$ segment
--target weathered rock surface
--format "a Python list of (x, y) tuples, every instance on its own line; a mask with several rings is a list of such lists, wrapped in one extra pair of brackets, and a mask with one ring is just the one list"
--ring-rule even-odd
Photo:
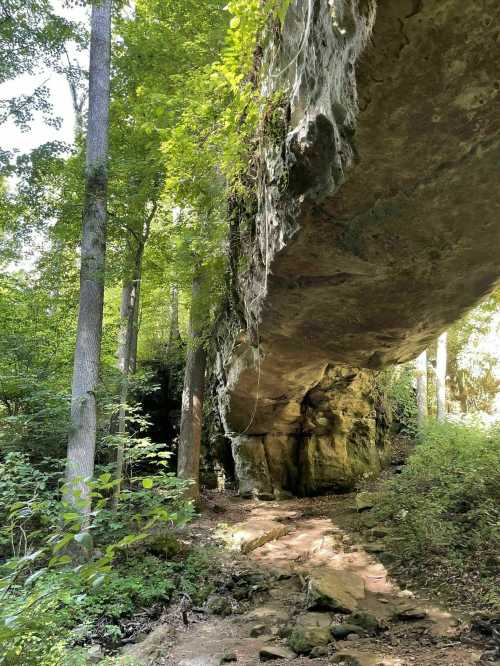
[(326, 566), (318, 568), (310, 574), (307, 598), (308, 608), (316, 608), (342, 612), (351, 613), (357, 609), (359, 600), (365, 598), (365, 585), (363, 579), (356, 574), (345, 571), (338, 571)]
[(302, 495), (310, 495), (333, 489), (344, 490), (352, 488), (356, 480), (364, 475), (378, 473), (388, 456), (385, 433), (380, 425), (381, 409), (374, 398), (375, 392), (373, 373), (338, 366), (327, 368), (323, 379), (305, 398), (303, 404), (303, 421), (299, 447), (299, 489)]
[[(327, 365), (374, 369), (413, 358), (492, 287), (499, 277), (500, 213), (500, 126), (498, 116), (500, 43), (497, 0), (468, 4), (461, 1), (373, 0), (293, 0), (281, 35), (272, 37), (264, 50), (264, 89), (271, 95), (282, 89), (289, 101), (279, 107), (284, 121), (280, 132), (263, 132), (256, 217), (235, 220), (232, 232), (233, 266), (231, 312), (219, 328), (220, 352), (218, 364), (220, 413), (227, 433), (234, 438), (243, 433), (262, 442), (268, 434), (297, 436), (301, 445), (303, 423), (314, 416), (304, 398), (322, 381)], [(307, 447), (316, 458), (326, 455), (331, 462), (332, 437), (326, 447), (317, 430), (306, 433)], [(296, 469), (279, 469), (271, 473), (292, 486)], [(342, 483), (345, 464), (337, 472)]]
[[(230, 547), (239, 549), (242, 553), (248, 553), (271, 541), (278, 539), (286, 535), (290, 531), (290, 527), (275, 520), (270, 518), (265, 514), (257, 512), (252, 516), (243, 522), (239, 523), (232, 528), (224, 537)], [(285, 519), (290, 516), (286, 512), (277, 515)]]
[(332, 619), (327, 613), (302, 613), (296, 619), (288, 640), (289, 645), (297, 654), (308, 654), (316, 647), (321, 646), (325, 646), (332, 642), (332, 636), (331, 631)]
[(375, 397), (373, 373), (339, 366), (326, 368), (322, 381), (304, 398), (302, 432), (298, 434), (272, 432), (262, 436), (252, 435), (234, 436), (232, 444), (240, 492), (244, 496), (255, 496), (261, 499), (282, 499), (288, 493), (311, 495), (328, 490), (349, 490), (362, 475), (378, 473), (388, 456), (385, 436), (388, 425), (388, 418), (381, 403)]
[(293, 659), (296, 655), (294, 652), (285, 646), (266, 646), (260, 650), (259, 655), (260, 661), (264, 662), (277, 660), (280, 659)]

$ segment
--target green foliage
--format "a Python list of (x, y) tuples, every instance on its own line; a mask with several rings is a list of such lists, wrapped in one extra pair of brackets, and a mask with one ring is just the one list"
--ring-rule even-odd
[[(1, 566), (0, 593), (1, 606), (0, 615), (0, 663), (27, 663), (36, 656), (36, 663), (51, 664), (52, 652), (61, 642), (47, 639), (63, 627), (70, 629), (78, 624), (87, 623), (89, 631), (94, 631), (93, 624), (107, 618), (100, 636), (109, 643), (114, 643), (121, 637), (116, 620), (133, 614), (136, 608), (168, 600), (175, 587), (171, 577), (179, 571), (168, 559), (169, 550), (163, 550), (161, 559), (151, 556), (129, 557), (138, 547), (147, 552), (147, 544), (163, 530), (164, 535), (173, 526), (186, 524), (192, 514), (192, 505), (182, 500), (186, 484), (166, 474), (136, 479), (138, 488), (135, 493), (128, 489), (128, 501), (119, 503), (120, 511), (115, 515), (109, 512), (108, 505), (114, 484), (111, 474), (104, 472), (91, 485), (93, 504), (91, 525), (82, 525), (82, 515), (74, 509), (74, 503), (51, 504), (53, 522), (44, 530), (30, 535), (31, 543)], [(11, 481), (4, 493), (7, 498), (21, 478), (34, 488), (31, 493), (25, 491), (25, 499), (11, 504), (6, 528), (20, 529), (13, 516), (33, 517), (33, 501), (29, 496), (41, 486), (45, 491), (45, 479), (31, 469), (24, 459), (10, 455), (9, 460)], [(72, 492), (78, 497), (78, 480)], [(130, 513), (133, 505), (135, 513)]]
[(456, 578), (457, 570), (463, 579), (467, 574), (469, 582), (477, 580), (482, 589), (480, 593), (483, 602), (494, 601), (494, 577), (497, 570), (500, 534), (500, 431), (496, 428), (488, 430), (444, 423), (431, 425), (422, 435), (422, 440), (400, 476), (388, 482), (380, 505), (377, 510), (379, 518), (392, 527), (392, 539), (389, 544), (405, 567), (418, 571), (443, 570)]
[(500, 392), (500, 376), (498, 370), (500, 355), (498, 340), (500, 329), (500, 292), (496, 291), (450, 328), (448, 335), (448, 366), (450, 398), (458, 403), (461, 413), (483, 412), (491, 415), (495, 410), (495, 402)]
[(0, 460), (0, 558), (20, 557), (28, 554), (42, 537), (44, 532), (54, 519), (57, 513), (57, 503), (54, 497), (60, 475), (60, 465), (57, 461), (45, 460), (43, 465), (46, 471), (34, 467), (30, 462), (27, 455), (19, 452), (6, 453), (4, 460)]
[(394, 424), (400, 433), (408, 436), (413, 437), (417, 434), (417, 411), (414, 370), (413, 364), (406, 364), (401, 366), (396, 366), (383, 371), (379, 375), (377, 379), (378, 388), (383, 394), (388, 403), (392, 412)]
[[(55, 13), (50, 0), (3, 0), (0, 4), (0, 84), (24, 73), (35, 73), (45, 66), (52, 68), (60, 65), (60, 58), (64, 51), (65, 44), (70, 40), (81, 41), (82, 37), (79, 28)], [(27, 129), (35, 111), (41, 112), (49, 124), (57, 123), (53, 115), (47, 88), (42, 84), (29, 93), (13, 98), (0, 100), (0, 125), (11, 117), (22, 129)]]

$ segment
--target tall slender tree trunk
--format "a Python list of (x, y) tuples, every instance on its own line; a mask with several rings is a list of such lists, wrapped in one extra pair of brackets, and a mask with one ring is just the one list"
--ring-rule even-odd
[(424, 426), (428, 418), (427, 387), (427, 351), (423, 351), (416, 360), (417, 393), (417, 420), (419, 429)]
[(177, 285), (173, 285), (171, 288), (170, 299), (169, 336), (167, 344), (167, 362), (170, 362), (176, 358), (179, 347), (180, 340), (179, 317), (179, 298)]
[(436, 391), (437, 417), (438, 421), (445, 421), (447, 411), (446, 404), (446, 386), (447, 364), (447, 332), (443, 332), (439, 337), (437, 343), (436, 368)]
[(133, 315), (135, 303), (135, 286), (132, 280), (126, 278), (122, 287), (122, 293), (120, 315), (120, 328), (118, 350), (118, 367), (121, 373), (120, 402), (117, 433), (118, 437), (115, 478), (117, 482), (114, 488), (113, 499), (113, 508), (117, 508), (120, 494), (123, 475), (125, 447), (124, 440), (126, 433), (126, 407), (128, 400), (130, 365), (130, 360), (132, 337)]
[(144, 251), (144, 238), (136, 244), (132, 270), (127, 272), (123, 282), (120, 315), (120, 327), (118, 349), (118, 367), (121, 373), (120, 405), (118, 419), (118, 439), (115, 478), (117, 482), (114, 488), (113, 501), (113, 508), (117, 508), (122, 485), (125, 456), (124, 440), (127, 431), (126, 414), (126, 407), (128, 400), (130, 376), (134, 374), (136, 369), (139, 301), (140, 295), (140, 285), (142, 274), (142, 263)]
[(79, 313), (72, 385), (71, 426), (69, 434), (66, 477), (68, 485), (67, 499), (75, 504), (75, 495), (72, 486), (77, 485), (80, 497), (86, 504), (80, 508), (85, 515), (90, 511), (89, 485), (85, 480), (93, 476), (96, 438), (96, 390), (98, 382), (101, 344), (105, 268), (108, 178), (107, 173), (110, 85), (111, 19), (111, 0), (104, 0), (99, 4), (92, 4), (89, 85), (89, 106), (86, 155), (86, 174), (81, 256)]
[[(169, 337), (167, 343), (166, 355), (167, 359), (167, 363), (171, 364), (176, 359), (179, 348), (180, 339), (179, 320), (179, 299), (178, 286), (174, 283), (171, 287), (170, 298), (170, 306)], [(180, 224), (182, 216), (182, 210), (179, 206), (172, 209), (172, 220), (174, 226)]]
[(186, 494), (195, 501), (199, 496), (199, 477), (204, 390), (205, 378), (206, 352), (202, 344), (203, 308), (202, 300), (203, 288), (203, 277), (200, 272), (193, 280), (187, 354), (185, 370), (178, 455), (178, 478), (193, 481)]

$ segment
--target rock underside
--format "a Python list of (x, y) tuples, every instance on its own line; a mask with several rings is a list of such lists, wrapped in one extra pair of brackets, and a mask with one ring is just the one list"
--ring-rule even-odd
[(378, 369), (411, 359), (495, 286), (499, 276), (500, 218), (500, 125), (498, 118), (500, 39), (498, 2), (464, 3), (459, 0), (383, 0), (376, 5), (372, 0), (293, 0), (280, 36), (272, 35), (264, 49), (263, 86), (271, 101), (281, 89), (287, 95), (268, 116), (274, 121), (263, 133), (256, 216), (235, 226), (240, 241), (233, 245), (233, 282), (231, 307), (219, 331), (221, 343), (217, 366), (219, 406), (226, 433), (231, 437), (242, 492), (277, 496), (284, 491), (312, 494), (330, 488), (349, 488), (359, 475), (378, 468), (385, 458), (384, 420), (368, 386)]

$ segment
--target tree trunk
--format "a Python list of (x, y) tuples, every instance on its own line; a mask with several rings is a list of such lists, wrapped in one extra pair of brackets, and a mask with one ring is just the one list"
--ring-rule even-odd
[(446, 418), (447, 409), (446, 408), (446, 386), (447, 364), (447, 332), (445, 332), (439, 336), (437, 343), (436, 368), (436, 389), (437, 417), (438, 421), (444, 421)]
[[(73, 374), (71, 412), (71, 426), (69, 435), (66, 478), (68, 486), (66, 499), (78, 506), (85, 515), (89, 514), (91, 502), (87, 480), (93, 476), (96, 438), (96, 389), (98, 384), (102, 329), (105, 265), (107, 208), (107, 169), (110, 87), (111, 13), (111, 0), (104, 0), (101, 4), (92, 4), (89, 85), (89, 106), (86, 153), (86, 174), (81, 255), (79, 316)], [(83, 503), (76, 502), (76, 487)]]
[(118, 483), (114, 486), (113, 499), (113, 507), (116, 511), (120, 494), (123, 474), (125, 448), (123, 440), (126, 434), (126, 406), (128, 399), (128, 393), (130, 366), (130, 359), (132, 336), (133, 317), (135, 302), (135, 287), (133, 281), (126, 278), (122, 287), (122, 294), (120, 316), (120, 327), (118, 349), (118, 367), (121, 373), (120, 402), (117, 433), (118, 437), (115, 478)]
[(126, 407), (128, 400), (130, 374), (134, 375), (136, 368), (139, 302), (140, 292), (140, 285), (142, 274), (142, 263), (144, 251), (144, 241), (140, 240), (136, 245), (132, 271), (127, 271), (122, 288), (119, 341), (118, 346), (118, 367), (121, 373), (120, 406), (118, 420), (118, 438), (115, 478), (117, 482), (114, 488), (113, 499), (113, 508), (117, 509), (123, 479), (124, 457), (125, 452), (123, 441), (127, 433), (126, 420)]
[(170, 311), (169, 334), (167, 345), (167, 361), (169, 363), (177, 358), (177, 354), (179, 350), (180, 339), (179, 320), (179, 306), (178, 287), (174, 284), (171, 288), (170, 303)]
[(425, 424), (428, 418), (427, 389), (427, 351), (423, 351), (416, 360), (417, 392), (417, 420), (419, 429), (421, 429)]
[(193, 481), (186, 494), (188, 497), (196, 500), (199, 496), (199, 476), (204, 389), (206, 358), (206, 352), (202, 344), (202, 327), (203, 323), (201, 298), (203, 291), (203, 278), (199, 273), (193, 280), (187, 354), (185, 371), (178, 455), (178, 478)]
[[(171, 363), (177, 359), (177, 354), (179, 350), (180, 337), (179, 324), (179, 301), (178, 286), (174, 283), (171, 288), (170, 299), (170, 318), (169, 335), (166, 352), (167, 363)], [(173, 225), (176, 226), (180, 224), (182, 217), (182, 210), (179, 206), (172, 209), (172, 217)]]

